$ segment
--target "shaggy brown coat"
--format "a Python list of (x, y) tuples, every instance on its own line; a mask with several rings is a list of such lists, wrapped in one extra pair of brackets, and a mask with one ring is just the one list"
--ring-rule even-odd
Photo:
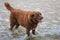
[(10, 6), (11, 5), (7, 2), (4, 3), (7, 9), (11, 12), (10, 17), (10, 27), (11, 25), (10, 30), (12, 30), (15, 25), (15, 29), (16, 29), (20, 26), (18, 25), (21, 25), (26, 28), (26, 32), (29, 37), (30, 34), (30, 30), (32, 30), (32, 33), (35, 34), (35, 30), (37, 26), (38, 23), (41, 22), (41, 21), (43, 18), (41, 13), (36, 11), (25, 11), (20, 9), (16, 9)]

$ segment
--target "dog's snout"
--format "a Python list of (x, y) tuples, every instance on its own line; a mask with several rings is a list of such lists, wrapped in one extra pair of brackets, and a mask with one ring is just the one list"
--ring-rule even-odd
[(40, 18), (43, 19), (43, 17)]

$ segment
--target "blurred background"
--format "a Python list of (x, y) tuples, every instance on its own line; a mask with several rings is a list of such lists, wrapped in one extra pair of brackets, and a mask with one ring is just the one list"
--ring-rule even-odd
[[(60, 40), (60, 0), (0, 0), (0, 40)], [(17, 29), (18, 33), (12, 32), (9, 31), (9, 29), (10, 25), (9, 27), (10, 22), (9, 21), (10, 11), (8, 11), (4, 5), (5, 2), (9, 2), (10, 5), (15, 8), (20, 9), (32, 11), (37, 11), (41, 12), (44, 18), (42, 23), (39, 23), (38, 26), (36, 30), (36, 35), (34, 37), (28, 38), (26, 34), (25, 29), (22, 27), (21, 26)]]

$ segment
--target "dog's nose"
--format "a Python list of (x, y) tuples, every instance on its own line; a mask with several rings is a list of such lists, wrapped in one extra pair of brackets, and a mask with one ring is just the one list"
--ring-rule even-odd
[(43, 17), (40, 18), (43, 19)]

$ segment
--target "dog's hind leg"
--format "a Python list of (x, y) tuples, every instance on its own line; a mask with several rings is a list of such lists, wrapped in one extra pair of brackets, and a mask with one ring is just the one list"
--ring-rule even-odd
[(16, 22), (16, 26), (15, 28), (16, 30), (19, 26), (18, 22)]
[(16, 24), (16, 21), (14, 17), (12, 16), (10, 16), (10, 28), (11, 32), (12, 30)]
[(15, 23), (11, 23), (10, 25), (10, 29), (12, 32), (12, 30), (15, 25)]

